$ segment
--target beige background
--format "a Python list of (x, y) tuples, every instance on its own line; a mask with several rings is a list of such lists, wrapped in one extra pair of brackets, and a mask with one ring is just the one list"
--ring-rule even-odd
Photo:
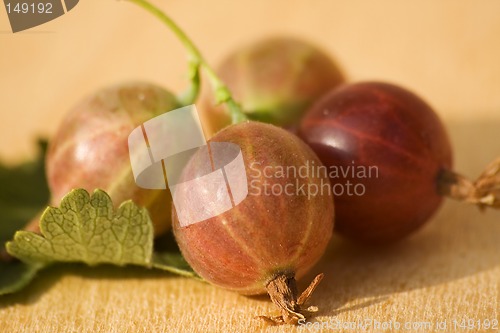
[[(197, 43), (211, 63), (216, 63), (228, 52), (239, 44), (268, 35), (291, 34), (312, 40), (334, 55), (351, 80), (377, 79), (399, 83), (417, 92), (434, 106), (448, 127), (456, 151), (456, 169), (475, 177), (484, 165), (500, 153), (500, 0), (465, 1), (334, 1), (276, 0), (160, 1), (156, 3), (167, 10)], [(126, 1), (103, 0), (83, 0), (71, 12), (51, 22), (26, 32), (11, 34), (4, 9), (0, 9), (0, 159), (15, 163), (33, 153), (33, 137), (52, 134), (65, 111), (85, 95), (100, 87), (129, 80), (152, 81), (179, 92), (186, 86), (185, 53), (171, 33), (147, 13)], [(498, 212), (480, 213), (472, 207), (447, 202), (434, 219), (418, 233), (396, 246), (377, 250), (363, 248), (335, 237), (327, 255), (315, 272), (324, 271), (327, 275), (314, 300), (321, 309), (317, 321), (355, 322), (370, 319), (386, 322), (431, 322), (434, 332), (436, 321), (447, 321), (449, 331), (454, 331), (451, 321), (499, 319), (500, 275), (500, 216)], [(2, 331), (51, 332), (79, 331), (137, 332), (256, 332), (259, 326), (252, 316), (270, 313), (272, 306), (265, 298), (247, 298), (193, 281), (140, 270), (86, 269), (76, 266), (69, 270), (54, 269), (45, 273), (23, 294), (0, 298), (0, 325)], [(271, 328), (265, 332), (290, 332), (291, 327)], [(400, 328), (400, 332), (422, 332), (428, 330)]]

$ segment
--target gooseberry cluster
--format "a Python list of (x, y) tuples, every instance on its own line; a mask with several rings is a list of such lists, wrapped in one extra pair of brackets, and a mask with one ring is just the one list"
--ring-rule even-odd
[[(104, 188), (117, 203), (129, 198), (148, 208), (158, 235), (171, 226), (184, 257), (198, 274), (212, 284), (247, 295), (267, 292), (280, 311), (278, 316), (261, 318), (272, 324), (297, 323), (315, 309), (305, 305), (323, 275), (319, 274), (302, 294), (298, 294), (295, 280), (304, 276), (323, 255), (333, 231), (362, 242), (377, 243), (400, 240), (429, 220), (445, 196), (484, 206), (500, 207), (500, 162), (493, 162), (476, 182), (472, 182), (452, 171), (452, 149), (443, 124), (429, 105), (413, 93), (399, 86), (381, 82), (346, 83), (340, 67), (323, 51), (307, 42), (290, 38), (267, 39), (235, 51), (213, 72), (196, 47), (168, 16), (144, 0), (130, 0), (152, 13), (173, 30), (189, 52), (193, 86), (180, 98), (160, 87), (146, 83), (131, 83), (101, 90), (86, 99), (68, 114), (51, 142), (47, 159), (48, 178), (54, 205), (72, 188)], [(194, 224), (183, 225), (167, 191), (145, 190), (135, 186), (128, 157), (127, 138), (133, 128), (162, 113), (196, 101), (199, 93), (200, 70), (204, 70), (214, 90), (201, 96), (201, 109), (206, 132), (212, 135), (208, 143), (227, 142), (240, 146), (248, 182), (256, 190), (242, 202), (224, 213)], [(205, 171), (200, 165), (204, 157), (197, 153), (189, 160), (180, 179), (188, 180), (203, 176)], [(279, 193), (268, 192), (264, 187), (287, 189)], [(189, 200), (189, 193), (181, 192), (181, 199)]]

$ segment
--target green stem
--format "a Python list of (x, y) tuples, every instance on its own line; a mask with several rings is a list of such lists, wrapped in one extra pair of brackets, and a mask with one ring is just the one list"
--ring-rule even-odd
[(199, 69), (200, 65), (197, 61), (191, 60), (189, 62), (189, 79), (191, 84), (184, 92), (177, 96), (177, 100), (179, 105), (184, 106), (190, 105), (195, 103), (195, 102), (198, 97), (200, 90), (200, 76)]
[(234, 100), (230, 91), (225, 85), (206, 61), (198, 49), (190, 39), (172, 19), (159, 9), (145, 0), (127, 0), (145, 9), (156, 17), (171, 29), (171, 30), (183, 44), (190, 56), (193, 63), (202, 67), (207, 75), (214, 90), (215, 98), (218, 104), (222, 103), (226, 104), (231, 115), (233, 124), (241, 122), (248, 119), (242, 110), (239, 104)]

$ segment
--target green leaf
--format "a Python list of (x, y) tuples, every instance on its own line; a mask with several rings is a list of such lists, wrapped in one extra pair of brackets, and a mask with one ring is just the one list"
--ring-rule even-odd
[(81, 262), (91, 265), (108, 263), (121, 266), (129, 264), (147, 266), (151, 265), (153, 242), (153, 226), (146, 209), (137, 207), (132, 201), (126, 201), (115, 211), (110, 197), (103, 190), (96, 190), (91, 197), (88, 192), (83, 189), (75, 189), (65, 196), (61, 202), (60, 208), (50, 207), (46, 209), (41, 218), (41, 235), (26, 231), (19, 231), (15, 234), (13, 242), (7, 242), (7, 249), (9, 253), (27, 263), (74, 262)]
[(21, 260), (21, 263), (0, 264), (0, 273), (6, 276), (0, 280), (0, 295), (17, 291), (29, 283), (35, 276), (36, 272), (55, 262), (82, 262), (89, 265), (110, 264), (121, 266), (132, 265), (155, 268), (179, 275), (200, 279), (189, 266), (178, 251), (153, 254), (153, 224), (146, 209), (138, 207), (131, 201), (126, 201), (115, 211), (110, 197), (103, 190), (97, 190), (91, 195), (83, 189), (74, 189), (63, 198), (59, 208), (49, 207), (44, 211), (40, 221), (41, 234), (25, 231), (16, 232), (12, 241), (8, 242), (6, 247), (9, 254)]
[(0, 165), (0, 237), (0, 251), (3, 250), (4, 243), (12, 238), (16, 230), (23, 228), (26, 223), (36, 216), (37, 213), (47, 205), (50, 195), (45, 176), (45, 162), (44, 162), (47, 145), (46, 141), (39, 141), (39, 148), (40, 152), (36, 160), (27, 162), (15, 167), (8, 167)]
[(5, 263), (0, 261), (0, 295), (2, 295), (14, 293), (22, 289), (30, 283), (34, 279), (36, 275), (39, 270), (45, 267), (44, 265), (35, 265), (23, 263), (23, 262), (16, 261), (14, 262)]
[(155, 268), (167, 271), (182, 276), (189, 277), (197, 279), (202, 280), (194, 271), (185, 260), (181, 254), (177, 253), (166, 252), (164, 253), (154, 253), (153, 258), (152, 266)]
[[(28, 161), (15, 167), (9, 167), (0, 165), (0, 243), (0, 252), (5, 251), (4, 245), (6, 241), (12, 238), (16, 230), (23, 228), (40, 210), (44, 208), (49, 200), (50, 195), (47, 182), (45, 176), (45, 157), (47, 149), (47, 142), (43, 140), (38, 141), (39, 149), (39, 153), (36, 159), (32, 161)], [(16, 261), (4, 262), (0, 258), (0, 295), (13, 293), (21, 289), (29, 283), (35, 276), (38, 270), (43, 269), (42, 265), (31, 265)]]

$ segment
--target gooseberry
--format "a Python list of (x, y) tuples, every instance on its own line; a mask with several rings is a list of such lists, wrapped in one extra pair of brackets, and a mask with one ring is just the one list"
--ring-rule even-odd
[[(174, 95), (160, 87), (149, 83), (128, 83), (102, 89), (83, 100), (67, 113), (49, 144), (46, 162), (47, 178), (51, 194), (51, 204), (58, 205), (63, 196), (75, 188), (83, 188), (90, 192), (98, 188), (105, 190), (117, 205), (126, 200), (131, 199), (137, 204), (148, 208), (157, 235), (162, 233), (170, 227), (170, 211), (171, 199), (168, 191), (142, 189), (136, 185), (131, 168), (128, 146), (128, 136), (133, 129), (149, 119), (178, 107), (177, 101)], [(37, 218), (32, 223), (38, 224)]]
[[(318, 98), (326, 92), (344, 82), (344, 76), (339, 67), (330, 56), (313, 44), (296, 38), (286, 37), (276, 37), (262, 40), (248, 45), (234, 51), (221, 63), (217, 71), (223, 82), (227, 85), (249, 119), (261, 121), (292, 129), (297, 125), (300, 118), (306, 109)], [(225, 107), (216, 105), (212, 94), (204, 90), (200, 109), (209, 135), (230, 124), (231, 119)]]
[(336, 207), (336, 231), (353, 239), (370, 243), (381, 243), (398, 240), (410, 234), (426, 222), (440, 206), (443, 196), (447, 196), (481, 205), (499, 206), (498, 161), (492, 164), (482, 176), (474, 183), (452, 171), (452, 149), (446, 130), (437, 115), (429, 105), (410, 91), (395, 85), (379, 82), (364, 82), (345, 85), (331, 91), (308, 110), (301, 122), (298, 134), (314, 150), (325, 165), (331, 181)]
[[(296, 171), (310, 164), (322, 165), (317, 156), (299, 138), (285, 130), (272, 125), (256, 122), (246, 122), (227, 127), (215, 135), (209, 142), (210, 146), (219, 142), (236, 144), (241, 150), (245, 166), (249, 193), (244, 200), (226, 212), (196, 223), (185, 225), (179, 219), (178, 207), (173, 208), (173, 231), (183, 256), (195, 271), (211, 284), (246, 295), (268, 293), (281, 312), (280, 316), (267, 319), (279, 323), (297, 323), (307, 312), (303, 305), (319, 281), (319, 276), (306, 291), (306, 296), (298, 297), (295, 280), (304, 276), (322, 256), (333, 231), (333, 201), (329, 193), (318, 191), (330, 182), (326, 176), (302, 175)], [(204, 166), (212, 162), (199, 150), (189, 161), (183, 171), (182, 179), (186, 181), (200, 178), (208, 173)], [(192, 201), (193, 191), (175, 191), (173, 202)], [(214, 192), (213, 182), (206, 182), (203, 188), (198, 188), (199, 193)]]

